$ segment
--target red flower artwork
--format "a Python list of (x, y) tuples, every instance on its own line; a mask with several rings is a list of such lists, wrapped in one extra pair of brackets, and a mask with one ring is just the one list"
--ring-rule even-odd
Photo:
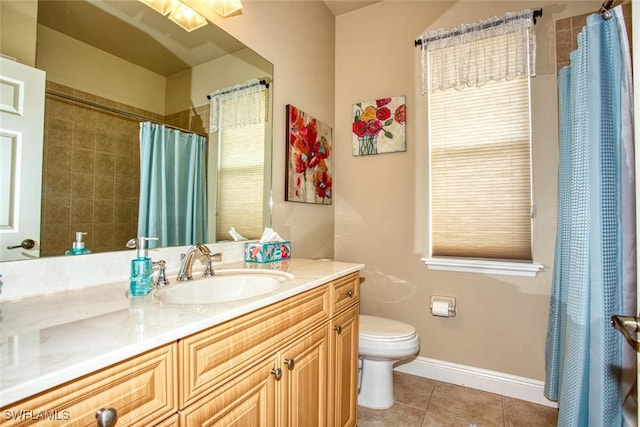
[(332, 196), (332, 167), (331, 162), (332, 140), (331, 128), (295, 107), (287, 104), (287, 130), (288, 134), (287, 163), (286, 200), (322, 204), (331, 204)]

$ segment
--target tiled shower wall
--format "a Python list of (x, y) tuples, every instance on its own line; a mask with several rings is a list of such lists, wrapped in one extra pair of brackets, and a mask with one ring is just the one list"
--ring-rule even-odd
[[(139, 191), (139, 121), (118, 113), (72, 101), (47, 93), (45, 105), (45, 123), (40, 256), (61, 256), (72, 246), (76, 230), (89, 233), (84, 237), (86, 247), (94, 253), (125, 249), (125, 243), (137, 234)], [(157, 122), (170, 123), (165, 117), (47, 81), (47, 89), (118, 111), (134, 114)], [(192, 116), (208, 117), (208, 106), (193, 111), (182, 112), (167, 118), (175, 126), (186, 128), (196, 127), (195, 131), (203, 132), (204, 127), (201, 120)], [(185, 119), (189, 125), (182, 125)]]
[[(562, 68), (570, 64), (570, 53), (577, 48), (577, 36), (586, 24), (586, 18), (593, 13), (589, 13), (568, 18), (561, 19), (556, 21), (555, 35), (556, 37), (556, 57), (557, 73)], [(627, 2), (622, 5), (626, 28), (627, 29), (629, 41), (632, 41), (631, 3)]]

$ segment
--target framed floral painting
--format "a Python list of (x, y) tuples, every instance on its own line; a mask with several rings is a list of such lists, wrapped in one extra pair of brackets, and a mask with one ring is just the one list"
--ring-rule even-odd
[(393, 152), (406, 152), (406, 133), (405, 129), (406, 113), (406, 101), (405, 96), (396, 96), (398, 97), (385, 98), (353, 104), (352, 141), (352, 155), (357, 156), (362, 156)]
[(329, 205), (332, 203), (332, 177), (333, 171), (332, 144), (332, 131), (330, 127), (292, 105), (286, 105), (287, 119), (286, 128), (287, 134), (285, 199), (287, 201)]

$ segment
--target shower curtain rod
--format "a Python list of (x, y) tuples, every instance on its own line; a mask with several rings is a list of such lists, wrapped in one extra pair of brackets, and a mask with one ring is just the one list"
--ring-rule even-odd
[(598, 12), (602, 15), (603, 19), (607, 20), (611, 18), (613, 16), (610, 10), (614, 4), (615, 0), (605, 0), (602, 5)]
[(196, 134), (203, 137), (208, 138), (208, 135), (171, 125), (166, 124), (149, 118), (110, 107), (102, 105), (66, 94), (54, 91), (46, 88), (45, 93), (49, 95), (58, 97), (77, 103), (89, 106), (90, 107), (106, 111), (134, 120), (144, 122), (148, 121), (160, 125), (183, 132)]
[[(239, 87), (233, 87), (216, 91), (216, 95), (219, 95), (226, 94), (258, 85), (264, 85), (267, 89), (269, 88), (269, 84), (265, 79), (261, 79), (257, 84), (253, 84), (243, 85)], [(208, 96), (207, 94), (207, 99), (211, 100), (211, 94), (209, 94)]]
[[(454, 31), (447, 33), (446, 37), (451, 37), (460, 35), (474, 30), (491, 28), (496, 26), (501, 25), (508, 21), (504, 19), (499, 19), (499, 20), (464, 30), (460, 30)], [(543, 16), (543, 9), (542, 8), (533, 11), (533, 18), (534, 26), (537, 22), (537, 18)], [(437, 36), (428, 39), (424, 41), (426, 43), (441, 39), (444, 37)], [(424, 43), (422, 39), (416, 39), (414, 42), (415, 47), (420, 46)]]

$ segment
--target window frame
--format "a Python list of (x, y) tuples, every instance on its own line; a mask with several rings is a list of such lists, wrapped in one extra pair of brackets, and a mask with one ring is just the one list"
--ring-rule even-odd
[[(431, 102), (430, 97), (427, 101), (428, 126), (429, 130), (428, 167), (428, 245), (429, 255), (420, 259), (429, 269), (435, 270), (504, 275), (527, 277), (535, 277), (544, 266), (531, 260), (524, 261), (504, 259), (458, 257), (454, 256), (433, 256), (433, 189), (432, 172), (431, 135)], [(534, 251), (534, 225), (535, 211), (533, 179), (533, 140), (532, 136), (531, 77), (527, 77), (527, 92), (529, 132), (529, 162), (531, 211), (530, 228), (530, 248), (533, 259)]]

